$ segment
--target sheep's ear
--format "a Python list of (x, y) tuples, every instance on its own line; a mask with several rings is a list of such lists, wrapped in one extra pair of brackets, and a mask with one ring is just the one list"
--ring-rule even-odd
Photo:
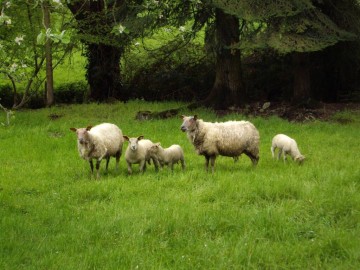
[(186, 115), (181, 115), (180, 117), (183, 119), (187, 117)]
[(72, 127), (73, 128), (70, 128), (71, 131), (76, 132), (77, 129)]
[(162, 144), (159, 142), (155, 144), (156, 146), (157, 147), (158, 147)]
[(137, 138), (138, 140), (138, 141), (143, 139), (145, 137), (142, 135)]
[(193, 118), (195, 121), (196, 121), (198, 117), (196, 116), (198, 115), (194, 115)]
[(127, 141), (129, 141), (129, 137), (125, 135), (122, 137)]
[(94, 126), (87, 126), (86, 129), (88, 131)]

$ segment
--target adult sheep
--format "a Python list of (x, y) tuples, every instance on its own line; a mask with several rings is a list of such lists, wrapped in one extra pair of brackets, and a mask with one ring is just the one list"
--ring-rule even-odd
[(247, 121), (232, 121), (217, 123), (206, 122), (194, 115), (195, 116), (182, 116), (183, 122), (180, 128), (184, 132), (186, 132), (189, 140), (194, 146), (197, 154), (204, 155), (206, 160), (205, 164), (206, 170), (208, 170), (209, 162), (211, 162), (212, 172), (214, 172), (214, 168), (215, 160), (218, 155), (232, 157), (235, 159), (243, 153), (249, 157), (254, 165), (258, 164), (259, 156), (259, 143), (260, 139), (259, 132), (253, 124)]
[(122, 153), (122, 148), (124, 140), (121, 129), (117, 126), (113, 124), (107, 123), (103, 123), (93, 127), (89, 126), (85, 128), (70, 128), (70, 130), (76, 132), (77, 138), (77, 144), (79, 153), (82, 158), (89, 161), (92, 174), (93, 172), (93, 159), (96, 159), (96, 164), (97, 178), (101, 177), (100, 176), (99, 171), (101, 160), (106, 157), (106, 171), (108, 170), (108, 166), (111, 155), (116, 158), (116, 170), (118, 169), (120, 157)]

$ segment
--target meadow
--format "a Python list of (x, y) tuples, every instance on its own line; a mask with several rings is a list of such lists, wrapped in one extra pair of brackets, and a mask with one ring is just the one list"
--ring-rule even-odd
[[(259, 164), (255, 169), (245, 155), (236, 164), (231, 158), (219, 157), (216, 161), (215, 174), (205, 173), (203, 156), (197, 156), (186, 135), (180, 131), (181, 119), (176, 117), (168, 119), (144, 121), (134, 120), (138, 110), (160, 111), (185, 105), (177, 102), (152, 103), (141, 101), (131, 101), (126, 103), (57, 106), (45, 109), (17, 111), (9, 126), (0, 126), (0, 269), (359, 269), (360, 265), (360, 169), (359, 165), (360, 155), (360, 112), (341, 112), (327, 122), (314, 121), (303, 123), (291, 123), (277, 117), (257, 118), (234, 114), (219, 117), (214, 112), (201, 108), (194, 111), (183, 110), (181, 114), (196, 115), (207, 121), (246, 120), (253, 122), (260, 132), (261, 139)], [(101, 165), (101, 179), (97, 180), (90, 176), (88, 163), (80, 158), (77, 151), (75, 134), (68, 129), (101, 123), (110, 122), (117, 124), (127, 136), (142, 135), (166, 147), (175, 143), (183, 146), (187, 168), (183, 172), (178, 164), (172, 174), (166, 167), (157, 173), (151, 165), (144, 174), (139, 174), (136, 164), (133, 175), (128, 175), (123, 154), (120, 161), (120, 170), (116, 173), (114, 158), (110, 161), (108, 174), (105, 173), (105, 161)], [(278, 133), (284, 133), (296, 139), (306, 160), (301, 167), (290, 160), (286, 163), (272, 159), (270, 149), (272, 137)], [(0, 113), (0, 124), (5, 116)]]

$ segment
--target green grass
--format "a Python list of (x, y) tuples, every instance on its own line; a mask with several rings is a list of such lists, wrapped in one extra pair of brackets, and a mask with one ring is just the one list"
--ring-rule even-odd
[[(183, 105), (175, 102), (155, 103), (133, 102), (107, 105), (76, 105), (29, 111), (18, 111), (10, 127), (0, 127), (0, 269), (358, 269), (360, 264), (360, 219), (359, 170), (360, 150), (359, 137), (360, 113), (343, 113), (330, 122), (290, 123), (275, 117), (267, 118), (250, 118), (260, 131), (261, 139), (260, 163), (253, 169), (250, 160), (244, 155), (237, 164), (230, 158), (218, 157), (214, 175), (204, 172), (204, 158), (196, 155), (191, 144), (180, 130), (181, 118), (138, 122), (134, 118), (138, 110), (158, 111)], [(178, 165), (172, 173), (165, 169), (156, 174), (152, 165), (144, 175), (139, 174), (137, 165), (133, 175), (128, 177), (124, 157), (121, 158), (119, 172), (114, 172), (115, 160), (111, 160), (107, 176), (102, 163), (100, 181), (89, 178), (89, 164), (78, 156), (75, 136), (69, 127), (81, 127), (106, 121), (118, 124), (126, 135), (133, 136), (143, 135), (166, 146), (176, 143), (184, 148), (187, 169), (183, 173)], [(291, 161), (286, 164), (272, 160), (270, 150), (270, 142), (275, 133), (284, 133), (296, 139), (301, 151), (308, 158), (301, 167)], [(195, 114), (207, 121), (224, 121), (230, 119), (246, 119), (240, 115), (230, 115), (219, 119), (212, 111), (201, 109), (191, 112), (183, 110), (182, 114)], [(54, 121), (49, 118), (50, 113), (62, 116)], [(351, 117), (351, 121), (345, 123), (336, 120)]]

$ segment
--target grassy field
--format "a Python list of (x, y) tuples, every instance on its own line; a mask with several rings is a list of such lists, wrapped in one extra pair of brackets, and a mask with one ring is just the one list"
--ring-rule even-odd
[[(202, 109), (190, 112), (184, 110), (182, 114), (195, 114), (207, 121), (223, 121), (231, 119), (246, 119), (252, 121), (260, 131), (261, 139), (260, 162), (255, 169), (245, 155), (235, 164), (231, 158), (218, 157), (214, 174), (204, 172), (204, 157), (196, 155), (191, 144), (180, 130), (181, 118), (138, 122), (134, 118), (138, 110), (159, 111), (184, 105), (179, 103), (147, 103), (140, 101), (107, 105), (76, 105), (29, 111), (19, 111), (9, 127), (0, 126), (0, 269), (360, 269), (360, 194), (359, 190), (360, 174), (359, 162), (360, 158), (360, 113), (343, 112), (333, 119), (350, 119), (349, 123), (326, 122), (292, 123), (276, 118), (248, 118), (235, 114), (219, 118), (212, 112)], [(131, 136), (142, 135), (165, 146), (176, 143), (183, 147), (188, 168), (183, 172), (178, 164), (172, 174), (167, 168), (157, 173), (150, 166), (144, 175), (138, 173), (136, 165), (134, 175), (128, 177), (124, 157), (121, 158), (119, 172), (114, 172), (115, 160), (111, 160), (107, 176), (102, 163), (100, 181), (89, 178), (89, 164), (78, 156), (75, 136), (69, 127), (82, 127), (102, 122), (111, 122), (120, 126), (124, 134)], [(272, 160), (270, 150), (271, 138), (277, 133), (284, 133), (295, 138), (307, 159), (301, 167), (290, 161), (286, 164)], [(4, 114), (0, 114), (0, 122), (4, 122)]]

